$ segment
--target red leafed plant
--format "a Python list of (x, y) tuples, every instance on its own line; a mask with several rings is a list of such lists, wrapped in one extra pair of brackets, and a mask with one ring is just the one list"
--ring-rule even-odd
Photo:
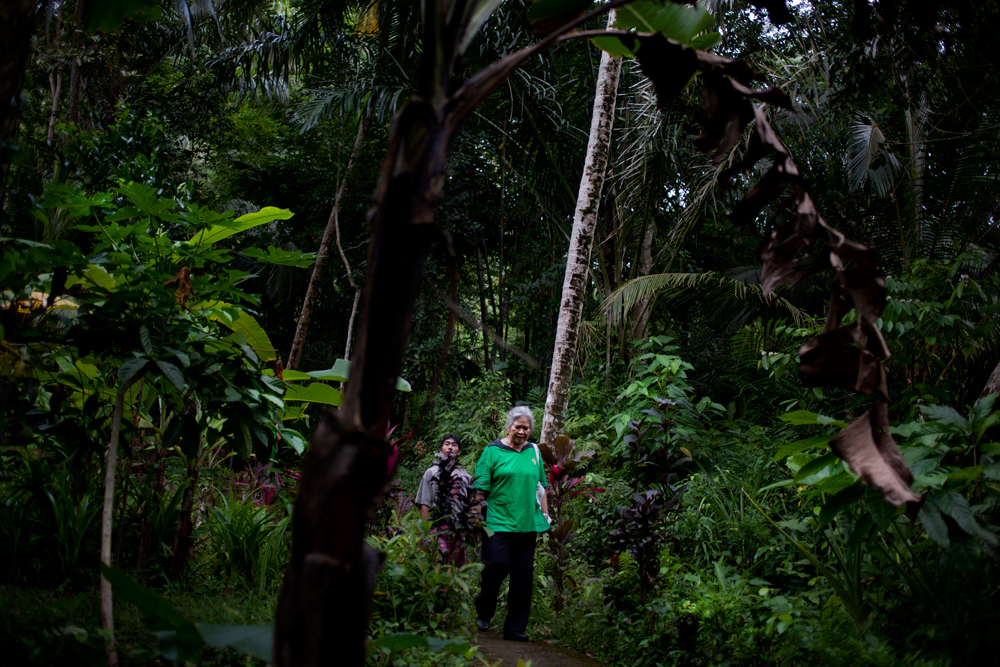
[(552, 522), (552, 529), (547, 542), (547, 549), (556, 566), (553, 578), (555, 590), (554, 610), (558, 612), (562, 610), (564, 605), (564, 593), (569, 560), (567, 547), (577, 534), (573, 532), (573, 518), (563, 518), (563, 508), (572, 497), (584, 495), (596, 500), (595, 493), (603, 493), (605, 489), (596, 487), (576, 488), (585, 479), (582, 475), (574, 476), (573, 470), (595, 455), (593, 451), (575, 453), (575, 442), (565, 435), (559, 435), (552, 445), (545, 443), (539, 444), (541, 455), (545, 463), (548, 481), (548, 506)]

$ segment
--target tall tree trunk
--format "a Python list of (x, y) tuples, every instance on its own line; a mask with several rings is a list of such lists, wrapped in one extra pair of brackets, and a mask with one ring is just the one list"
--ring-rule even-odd
[[(50, 73), (49, 78), (52, 101), (50, 116), (47, 135), (47, 143), (51, 146), (54, 140), (55, 127), (58, 115), (59, 103), (62, 85), (62, 68), (58, 66), (54, 73)], [(55, 43), (61, 41), (62, 31), (61, 19), (62, 17), (62, 4), (56, 8), (54, 39)], [(47, 31), (46, 36), (47, 46), (51, 47), (53, 39)]]
[(20, 98), (24, 80), (24, 73), (30, 49), (36, 8), (36, 0), (5, 0), (0, 3), (0, 211), (2, 211), (10, 165), (11, 155), (7, 145), (17, 131), (21, 119)]
[[(454, 333), (457, 316), (456, 310), (449, 305), (449, 313), (442, 347), (438, 363), (434, 369), (428, 393), (417, 422), (414, 428), (415, 433), (420, 431), (428, 414), (430, 414), (432, 431), (435, 423), (435, 402), (443, 372), (446, 365)], [(449, 265), (449, 300), (453, 304), (458, 302), (458, 264), (454, 257)]]
[[(111, 558), (113, 523), (113, 505), (117, 463), (118, 443), (123, 412), (125, 395), (130, 387), (142, 376), (139, 372), (121, 384), (117, 392), (113, 409), (106, 465), (102, 514), (100, 554), (102, 563), (112, 568)], [(100, 582), (100, 603), (102, 627), (107, 633), (105, 645), (109, 666), (115, 667), (118, 663), (114, 639), (113, 598), (111, 584), (101, 575)]]
[[(639, 300), (633, 307), (631, 314), (631, 336), (633, 340), (642, 339), (648, 337), (649, 309), (651, 298), (647, 296)], [(647, 220), (645, 229), (641, 240), (637, 270), (637, 276), (644, 276), (649, 275), (652, 265), (652, 244), (654, 236), (655, 226), (652, 220)]]
[[(613, 58), (603, 50), (597, 81), (590, 133), (583, 175), (580, 185), (564, 279), (548, 390), (540, 442), (551, 443), (563, 429), (573, 374), (573, 361), (588, 281), (588, 270), (595, 226), (608, 159), (621, 63), (621, 58)], [(608, 25), (613, 25), (615, 14), (613, 10), (609, 13)]]
[(489, 317), (486, 300), (486, 291), (484, 285), (484, 265), (488, 271), (488, 262), (483, 262), (483, 254), (478, 246), (477, 249), (477, 264), (478, 286), (481, 316), (484, 359), (484, 365), (488, 371), (492, 366), (492, 361), (486, 328), (488, 324)]
[(363, 116), (359, 121), (357, 134), (351, 154), (336, 194), (305, 295), (286, 368), (295, 369), (300, 363), (317, 294), (330, 252), (331, 241), (335, 239), (336, 245), (346, 270), (348, 281), (355, 293), (354, 303), (348, 324), (348, 334), (345, 352), (345, 359), (349, 356), (354, 319), (361, 291), (354, 281), (349, 263), (340, 243), (339, 214), (347, 186), (348, 177), (357, 161), (370, 122)]
[[(71, 63), (67, 105), (67, 122), (71, 124), (78, 122), (79, 108), (79, 101), (82, 84), (82, 76), (80, 58), (76, 56)], [(76, 0), (74, 11), (74, 31), (77, 36), (82, 36), (82, 31), (88, 14), (88, 0)], [(83, 48), (80, 40), (76, 38), (76, 46)]]

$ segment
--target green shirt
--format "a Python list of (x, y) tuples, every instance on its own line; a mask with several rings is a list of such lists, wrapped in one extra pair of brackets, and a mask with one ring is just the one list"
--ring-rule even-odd
[(535, 447), (529, 443), (519, 452), (505, 445), (498, 439), (486, 447), (476, 465), (474, 487), (486, 491), (488, 503), (487, 518), (487, 528), (496, 532), (532, 532), (548, 530), (549, 526), (542, 513), (536, 499), (536, 486), (539, 482), (547, 488), (547, 479), (542, 461)]

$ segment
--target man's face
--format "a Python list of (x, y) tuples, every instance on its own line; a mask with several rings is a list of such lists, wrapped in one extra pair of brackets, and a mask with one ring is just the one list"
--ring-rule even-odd
[(457, 457), (459, 450), (459, 444), (453, 439), (448, 438), (443, 442), (440, 449), (440, 453), (448, 457)]

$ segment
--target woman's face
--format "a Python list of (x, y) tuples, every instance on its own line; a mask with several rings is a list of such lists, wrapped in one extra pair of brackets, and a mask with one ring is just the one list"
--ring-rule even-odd
[(526, 417), (518, 417), (511, 425), (508, 431), (508, 435), (511, 445), (518, 446), (524, 445), (528, 440), (531, 431), (530, 420)]
[(443, 441), (440, 449), (440, 453), (448, 457), (456, 457), (459, 452), (459, 444), (453, 439), (450, 438)]

